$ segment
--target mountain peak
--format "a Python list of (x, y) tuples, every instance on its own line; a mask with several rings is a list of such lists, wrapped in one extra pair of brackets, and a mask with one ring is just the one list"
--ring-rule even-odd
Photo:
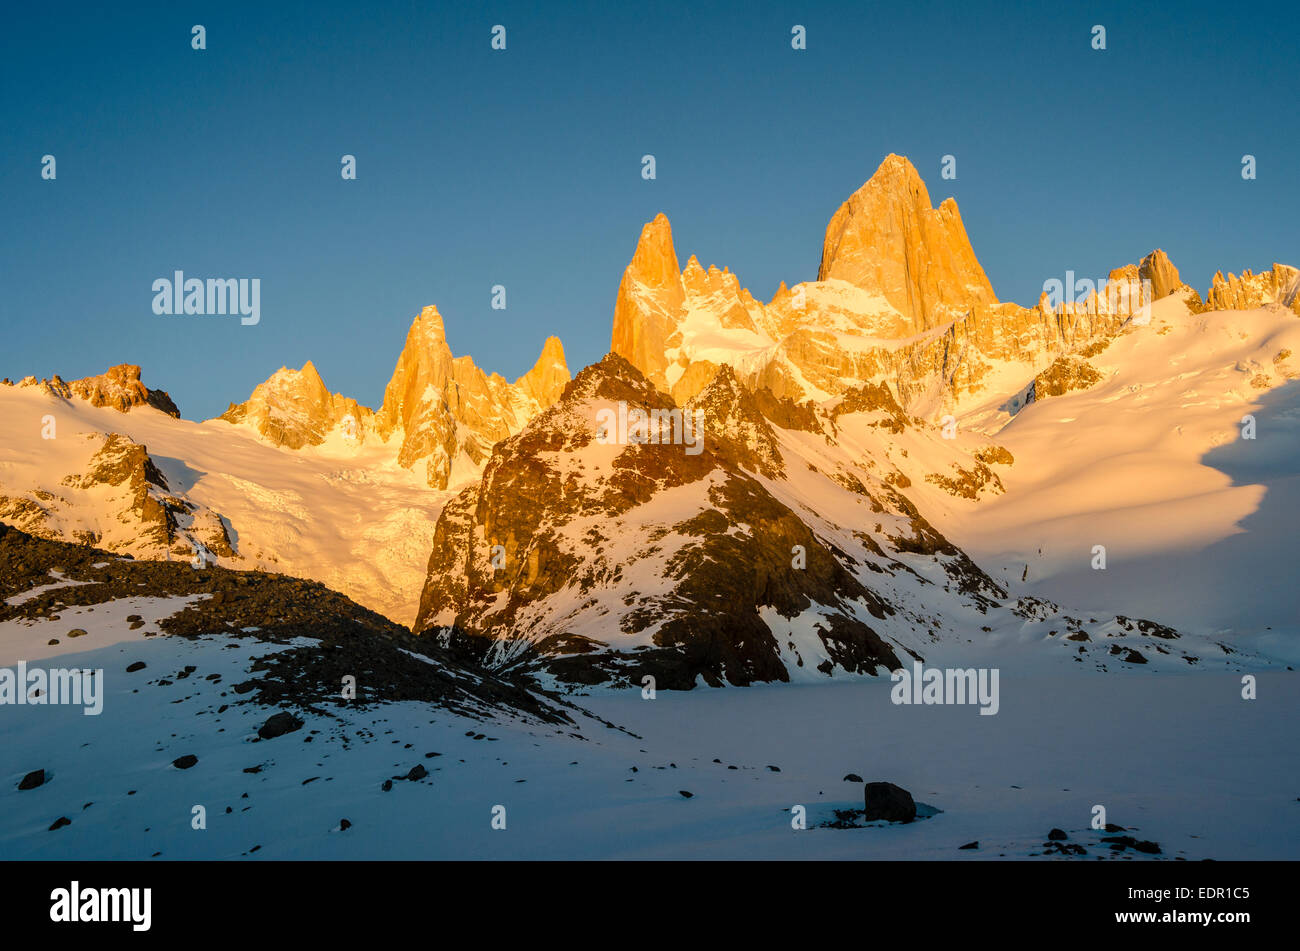
[(914, 165), (904, 156), (893, 153), (889, 153), (880, 164), (863, 188), (892, 188), (899, 191), (908, 191), (918, 188), (925, 192), (928, 201), (928, 192), (924, 183)]
[[(358, 405), (355, 400), (330, 392), (312, 362), (308, 359), (300, 370), (282, 367), (254, 389), (248, 400), (240, 404), (232, 404), (219, 418), (232, 424), (247, 424), (273, 445), (295, 449), (321, 444), (330, 432), (348, 416), (355, 424), (369, 418), (372, 411)], [(354, 424), (353, 437), (360, 438)]]
[(1159, 300), (1169, 295), (1183, 286), (1179, 273), (1166, 253), (1158, 247), (1140, 261), (1139, 270), (1139, 279), (1152, 281), (1152, 300)]
[[(673, 243), (670, 224), (666, 216), (661, 213), (643, 226), (634, 254), (621, 280), (615, 307), (610, 350), (622, 355), (644, 371), (654, 384), (664, 390), (668, 389), (666, 374), (669, 362), (666, 354), (668, 338), (676, 325), (686, 294)], [(692, 275), (700, 268), (696, 260)]]
[(643, 226), (637, 247), (628, 270), (639, 282), (655, 287), (669, 286), (680, 280), (680, 270), (673, 242), (671, 226), (667, 217), (661, 211), (654, 219)]
[(688, 411), (699, 411), (703, 417), (703, 426), (710, 449), (739, 467), (774, 477), (781, 473), (783, 465), (777, 439), (769, 423), (764, 417), (754, 396), (744, 387), (731, 366), (723, 363), (701, 391), (686, 404)]
[(626, 398), (629, 392), (637, 394), (632, 401), (639, 405), (672, 406), (671, 399), (657, 389), (637, 367), (617, 352), (611, 351), (599, 361), (583, 368), (565, 387), (559, 399), (560, 403), (574, 403), (597, 397), (614, 398)]
[(380, 437), (386, 440), (395, 432), (400, 432), (399, 464), (407, 468), (424, 459), (428, 485), (441, 490), (464, 473), (452, 471), (465, 458), (472, 465), (482, 464), (494, 443), (518, 431), (534, 415), (555, 400), (570, 376), (559, 338), (549, 337), (534, 367), (512, 385), (498, 374), (486, 374), (469, 356), (453, 357), (445, 336), (443, 320), (436, 307), (428, 306), (415, 318), (389, 382), (376, 421)]
[(68, 382), (62, 381), (56, 374), (46, 386), (64, 396), (76, 396), (98, 407), (110, 407), (125, 413), (135, 407), (149, 405), (175, 418), (180, 418), (179, 410), (165, 391), (149, 389), (142, 383), (140, 365), (123, 364), (112, 367), (102, 374)]
[(911, 334), (942, 325), (976, 306), (996, 304), (996, 296), (970, 245), (955, 199), (946, 199), (937, 209), (932, 207), (928, 191), (916, 168), (904, 157), (890, 153), (867, 182), (836, 211), (827, 228), (818, 280), (840, 279), (883, 297), (908, 321)]
[(540, 354), (532, 368), (517, 380), (515, 386), (537, 402), (543, 408), (555, 402), (570, 378), (570, 373), (568, 368), (562, 343), (558, 337), (552, 335), (547, 338)]
[(414, 319), (408, 335), (407, 345), (409, 346), (412, 338), (436, 342), (445, 342), (445, 325), (436, 305), (428, 305), (423, 307), (421, 311)]

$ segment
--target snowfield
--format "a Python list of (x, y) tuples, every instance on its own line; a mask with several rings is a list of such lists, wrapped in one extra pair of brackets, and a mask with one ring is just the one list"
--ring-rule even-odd
[[(344, 440), (336, 430), (323, 445), (295, 450), (274, 447), (259, 439), (250, 427), (213, 419), (202, 423), (174, 419), (150, 407), (136, 407), (129, 413), (48, 395), (36, 387), (0, 387), (0, 494), (24, 495), (34, 489), (66, 494), (60, 480), (83, 469), (92, 449), (82, 433), (121, 433), (144, 445), (167, 480), (171, 492), (222, 514), (239, 558), (218, 560), (232, 568), (260, 568), (317, 580), (400, 623), (409, 625), (414, 618), (437, 517), (457, 486), (442, 493), (429, 488), (421, 476), (422, 466), (408, 471), (395, 462), (400, 434), (385, 444), (376, 437), (359, 447)], [(91, 502), (67, 511), (54, 527), (69, 530), (110, 522), (105, 507)], [(42, 419), (49, 414), (56, 420), (56, 439), (42, 439)], [(160, 552), (135, 552), (129, 544), (121, 549), (145, 557), (160, 557)]]
[[(1163, 860), (1296, 858), (1300, 853), (1300, 758), (1290, 729), (1300, 715), (1294, 673), (1259, 673), (1257, 700), (1242, 700), (1240, 674), (1225, 671), (1095, 673), (1086, 669), (1003, 663), (998, 714), (982, 717), (975, 706), (894, 705), (888, 678), (659, 693), (649, 701), (636, 689), (573, 698), (597, 717), (574, 712), (575, 726), (465, 718), (412, 702), (298, 711), (304, 728), (266, 741), (256, 731), (275, 710), (243, 699), (228, 688), (274, 645), (225, 638), (144, 637), (143, 631), (88, 636), (47, 662), (104, 671), (104, 709), (96, 718), (68, 705), (0, 707), (0, 855), (7, 859), (669, 858)], [(861, 807), (863, 786), (843, 779), (850, 772), (910, 789), (925, 817), (906, 825), (829, 828), (836, 811)], [(85, 618), (66, 617), (0, 631), (0, 663), (12, 665), (33, 645)], [(1090, 826), (1096, 804), (1131, 837), (1159, 844), (1157, 855), (1112, 850)], [(1053, 827), (1065, 830), (1086, 855), (1040, 855)], [(34, 769), (46, 769), (46, 784), (19, 792), (18, 781)], [(805, 806), (808, 829), (792, 829), (792, 806)], [(135, 605), (150, 620), (179, 606)], [(505, 807), (505, 830), (491, 827), (496, 806)], [(172, 764), (187, 753), (198, 759), (188, 770)], [(194, 828), (196, 805), (205, 809), (206, 828)], [(989, 650), (985, 663), (1005, 661), (1006, 651)], [(429, 771), (420, 779), (404, 779), (416, 765)]]
[[(1300, 601), (1293, 590), (1296, 512), (1300, 510), (1300, 319), (1281, 308), (1189, 314), (1181, 301), (1169, 297), (1153, 305), (1151, 323), (1120, 336), (1089, 361), (1105, 375), (1103, 381), (1088, 389), (1041, 400), (1018, 412), (993, 436), (1017, 461), (1002, 474), (1006, 495), (959, 507), (932, 494), (919, 506), (944, 512), (934, 523), (988, 571), (1016, 586), (1027, 564), (1027, 586), (1036, 594), (1084, 610), (1132, 613), (1197, 633), (1249, 633), (1259, 646), (1295, 662), (1300, 656)], [(1093, 545), (1105, 545), (1108, 567), (1102, 572), (1091, 567)], [(1243, 417), (1254, 418), (1255, 439), (1242, 439)]]

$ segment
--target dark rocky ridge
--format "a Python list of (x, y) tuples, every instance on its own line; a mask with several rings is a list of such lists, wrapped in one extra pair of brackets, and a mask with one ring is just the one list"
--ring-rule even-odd
[[(816, 626), (830, 660), (822, 666), (869, 673), (899, 666), (898, 657), (861, 615), (888, 618), (895, 609), (856, 579), (793, 511), (774, 497), (754, 475), (780, 476), (782, 463), (774, 434), (757, 401), (742, 388), (730, 368), (722, 368), (686, 410), (703, 409), (705, 444), (696, 455), (652, 445), (627, 445), (618, 453), (608, 477), (593, 484), (552, 466), (547, 457), (580, 452), (596, 438), (580, 410), (590, 400), (622, 401), (647, 409), (677, 410), (672, 400), (621, 357), (613, 355), (579, 373), (559, 401), (518, 435), (496, 445), (481, 482), (464, 490), (446, 506), (437, 527), (427, 582), (414, 630), (467, 655), (517, 669), (544, 669), (568, 683), (637, 683), (648, 673), (662, 687), (688, 689), (700, 678), (713, 685), (789, 680), (781, 646), (758, 612), (763, 605), (790, 619), (818, 604), (832, 610)], [(565, 589), (576, 598), (593, 598), (637, 574), (637, 559), (658, 554), (657, 543), (671, 534), (689, 539), (671, 552), (660, 576), (671, 580), (671, 592), (656, 597), (628, 589), (606, 640), (533, 625), (535, 607)], [(616, 520), (666, 491), (696, 485), (709, 503), (700, 513), (651, 533), (646, 551), (625, 564), (605, 554), (619, 540)], [(566, 524), (593, 515), (610, 522), (593, 524), (577, 548), (563, 535)], [(618, 637), (653, 629), (652, 643), (629, 649), (612, 649)], [(792, 571), (790, 554), (800, 548), (806, 555), (806, 566)], [(493, 567), (491, 551), (507, 551), (506, 569)], [(945, 540), (935, 540), (934, 550), (951, 550)]]
[[(254, 663), (249, 673), (263, 673), (235, 691), (263, 704), (325, 711), (344, 702), (340, 695), (345, 674), (357, 678), (357, 705), (400, 700), (421, 701), (470, 716), (511, 714), (554, 723), (569, 722), (566, 713), (511, 679), (465, 666), (427, 638), (417, 638), (404, 628), (317, 583), (271, 573), (230, 571), (213, 565), (199, 570), (186, 563), (129, 560), (93, 548), (39, 539), (0, 522), (0, 620), (50, 618), (66, 607), (96, 605), (127, 597), (209, 595), (158, 623), (166, 636), (234, 638), (283, 645), (301, 637), (318, 642), (269, 653)], [(2, 603), (6, 598), (51, 583), (50, 569), (87, 584), (51, 588), (15, 606)]]

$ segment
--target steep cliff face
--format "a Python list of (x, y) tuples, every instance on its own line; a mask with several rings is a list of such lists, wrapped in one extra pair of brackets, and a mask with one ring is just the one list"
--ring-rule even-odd
[(431, 305), (413, 320), (378, 412), (361, 405), (355, 400), (329, 391), (310, 360), (301, 370), (283, 368), (259, 385), (245, 403), (233, 404), (219, 419), (249, 426), (266, 442), (293, 450), (322, 445), (332, 438), (343, 448), (358, 449), (373, 439), (392, 444), (398, 464), (406, 468), (420, 467), (427, 486), (438, 489), (475, 477), (493, 443), (519, 430), (532, 416), (553, 403), (570, 378), (560, 340), (548, 337), (534, 366), (514, 383), (479, 369), (470, 356), (453, 357), (446, 340), (443, 318)]
[(634, 255), (623, 276), (616, 299), (613, 319), (611, 351), (623, 356), (640, 369), (657, 386), (666, 391), (671, 387), (667, 379), (669, 339), (674, 336), (682, 319), (685, 293), (668, 219), (661, 213), (643, 227)]
[(481, 467), (494, 443), (520, 430), (531, 417), (554, 401), (570, 378), (559, 339), (549, 337), (534, 367), (512, 385), (498, 374), (485, 374), (469, 356), (453, 357), (447, 343), (443, 321), (436, 307), (426, 307), (413, 323), (376, 417), (376, 430), (382, 439), (399, 438), (398, 463), (407, 468), (423, 462), (429, 486), (446, 489), (455, 473), (467, 473)]
[[(923, 183), (907, 159), (890, 155), (871, 179), (836, 212), (827, 229), (818, 281), (789, 288), (782, 284), (770, 304), (759, 303), (729, 270), (702, 266), (693, 255), (680, 273), (669, 220), (661, 214), (645, 226), (616, 299), (611, 349), (638, 367), (659, 388), (681, 402), (693, 397), (723, 363), (731, 365), (747, 380), (763, 374), (777, 392), (823, 398), (841, 391), (832, 381), (848, 369), (855, 380), (880, 372), (897, 344), (944, 325), (978, 305), (995, 305), (996, 299), (968, 241), (954, 201), (933, 209)], [(804, 370), (811, 379), (796, 383)]]
[(1248, 269), (1239, 277), (1230, 273), (1225, 280), (1221, 271), (1216, 272), (1206, 298), (1206, 308), (1212, 310), (1243, 310), (1275, 304), (1287, 308), (1300, 315), (1300, 272), (1294, 267), (1275, 263), (1270, 270), (1254, 274)]
[(955, 201), (950, 197), (934, 209), (924, 182), (907, 158), (891, 154), (884, 160), (873, 176), (836, 211), (828, 226), (817, 280), (840, 279), (885, 299), (907, 322), (902, 336), (928, 331), (979, 305), (996, 304), (994, 292), (970, 245)]
[(998, 301), (974, 253), (954, 201), (948, 199), (935, 208), (916, 170), (905, 158), (890, 155), (867, 182), (839, 208), (828, 224), (817, 281), (779, 287), (769, 303), (758, 302), (730, 271), (702, 267), (693, 255), (680, 273), (670, 225), (662, 214), (645, 226), (616, 300), (611, 349), (639, 368), (654, 385), (680, 403), (692, 399), (723, 365), (730, 366), (747, 388), (794, 401), (826, 401), (867, 382), (889, 384), (906, 411), (931, 418), (991, 398), (1012, 379), (1029, 380), (1059, 356), (1111, 336), (1156, 299), (1180, 292), (1195, 309), (1201, 305), (1162, 250), (1109, 273), (1109, 287), (1028, 308)]

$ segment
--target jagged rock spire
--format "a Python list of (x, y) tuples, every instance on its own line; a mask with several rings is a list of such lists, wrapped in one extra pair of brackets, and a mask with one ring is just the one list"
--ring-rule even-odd
[(837, 210), (827, 228), (818, 280), (840, 279), (882, 296), (909, 321), (915, 333), (943, 324), (976, 305), (992, 305), (998, 301), (969, 241), (955, 201), (949, 197), (935, 210), (925, 185), (908, 159), (892, 154), (883, 161), (872, 177)]

